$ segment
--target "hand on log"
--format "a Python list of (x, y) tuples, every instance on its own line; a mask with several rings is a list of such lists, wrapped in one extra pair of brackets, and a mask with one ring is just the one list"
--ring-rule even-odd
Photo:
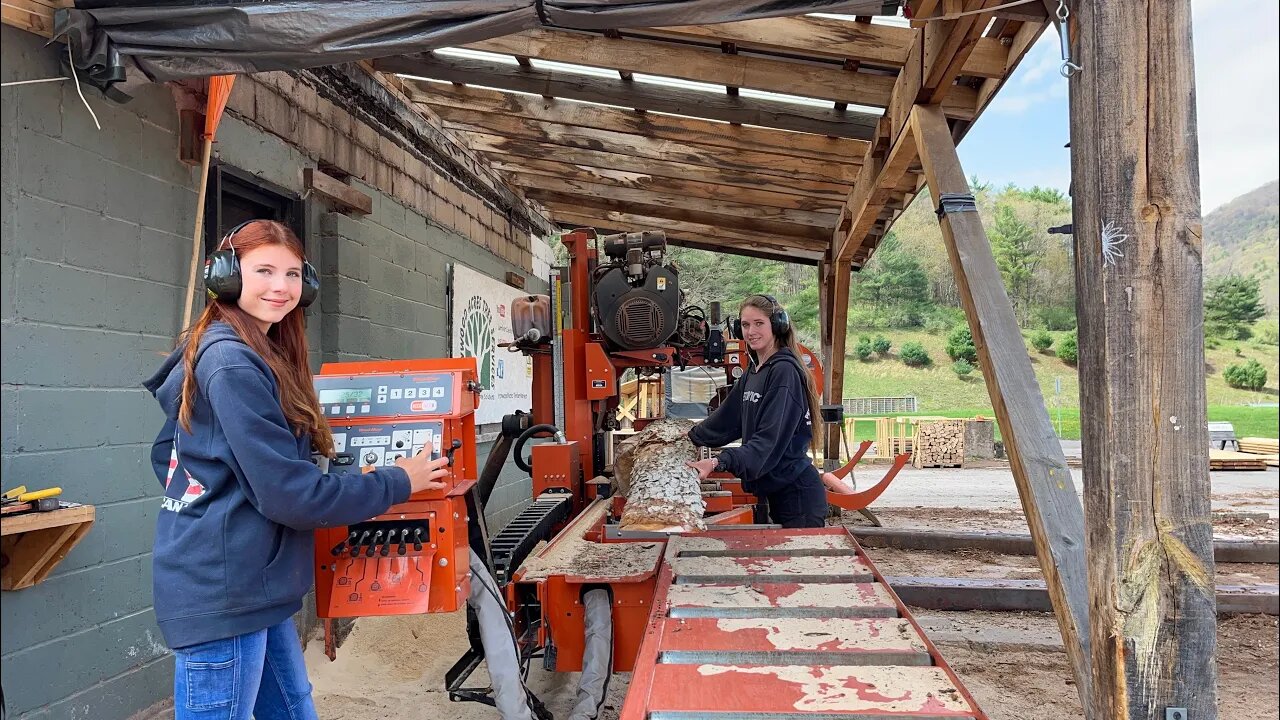
[(689, 462), (685, 464), (691, 468), (695, 469), (698, 473), (699, 480), (705, 480), (715, 469), (718, 464), (718, 460), (714, 458), (710, 458), (701, 460)]

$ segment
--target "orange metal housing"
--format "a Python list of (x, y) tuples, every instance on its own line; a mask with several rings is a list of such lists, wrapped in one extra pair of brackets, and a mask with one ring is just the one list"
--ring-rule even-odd
[[(340, 460), (346, 457), (348, 472), (358, 472), (366, 457), (377, 457), (380, 465), (392, 464), (396, 456), (416, 452), (451, 453), (454, 469), (445, 489), (415, 493), (408, 501), (356, 526), (319, 529), (315, 535), (315, 555), (317, 614), (322, 618), (450, 612), (462, 606), (469, 592), (468, 493), (475, 483), (477, 471), (474, 413), (479, 401), (475, 358), (456, 359), (404, 360), (325, 364), (315, 379), (319, 397), (355, 397), (368, 399), (320, 403), (334, 432)], [(352, 529), (384, 541), (350, 544)]]

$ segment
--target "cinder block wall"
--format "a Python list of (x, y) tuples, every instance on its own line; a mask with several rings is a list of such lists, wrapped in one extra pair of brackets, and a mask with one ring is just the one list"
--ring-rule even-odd
[[(147, 462), (149, 446), (162, 421), (159, 409), (140, 385), (172, 347), (181, 315), (195, 211), (197, 173), (177, 160), (177, 113), (169, 87), (150, 87), (123, 106), (87, 94), (104, 127), (97, 131), (70, 84), (56, 83), (7, 88), (0, 109), (0, 233), (0, 324), (3, 340), (0, 464), (4, 487), (60, 485), (67, 499), (96, 505), (98, 520), (91, 532), (46, 581), (26, 590), (3, 593), (0, 671), (9, 718), (117, 720), (164, 702), (171, 694), (172, 660), (161, 640), (151, 607), (151, 545), (160, 488)], [(360, 188), (375, 198), (374, 214), (358, 220), (332, 212), (315, 198), (306, 199), (307, 248), (323, 269), (322, 301), (308, 313), (314, 363), (345, 359), (447, 355), (445, 262), (460, 262), (497, 277), (533, 268), (527, 242), (490, 211), (482, 221), (471, 195), (456, 207), (430, 195), (410, 209), (390, 184), (396, 176), (379, 156)], [(218, 147), (221, 160), (301, 195), (302, 170), (325, 158), (301, 136), (258, 122), (259, 99), (244, 108), (245, 87), (254, 99), (275, 92), (257, 80), (240, 78), (241, 104), (221, 124)], [(59, 75), (58, 54), (35, 36), (4, 25), (1, 38), (4, 81)], [(512, 466), (497, 491), (489, 522), (498, 528), (521, 507), (529, 492)], [(330, 112), (330, 120), (367, 135), (369, 128)], [(338, 136), (309, 127), (309, 136), (339, 147)]]

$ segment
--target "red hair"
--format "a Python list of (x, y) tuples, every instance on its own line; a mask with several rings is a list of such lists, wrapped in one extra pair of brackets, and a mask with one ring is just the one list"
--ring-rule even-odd
[[(309, 434), (315, 451), (327, 456), (333, 452), (332, 435), (318, 404), (309, 367), (303, 308), (299, 305), (264, 334), (259, 328), (257, 321), (240, 308), (236, 301), (211, 301), (195, 323), (182, 334), (185, 342), (183, 361), (185, 373), (179, 411), (179, 423), (190, 433), (190, 420), (198, 388), (195, 375), (196, 354), (204, 334), (213, 322), (222, 321), (229, 325), (246, 344), (262, 357), (272, 371), (278, 387), (283, 413), (297, 436)], [(302, 243), (288, 227), (276, 221), (260, 220), (249, 223), (236, 232), (232, 242), (238, 257), (266, 245), (282, 245), (302, 260), (306, 260)]]

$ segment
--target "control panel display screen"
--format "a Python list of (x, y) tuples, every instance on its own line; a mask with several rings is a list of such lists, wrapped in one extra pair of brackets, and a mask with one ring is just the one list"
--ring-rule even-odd
[(368, 387), (353, 389), (326, 388), (318, 390), (318, 400), (321, 405), (330, 404), (353, 403), (367, 403), (371, 401), (373, 389)]

